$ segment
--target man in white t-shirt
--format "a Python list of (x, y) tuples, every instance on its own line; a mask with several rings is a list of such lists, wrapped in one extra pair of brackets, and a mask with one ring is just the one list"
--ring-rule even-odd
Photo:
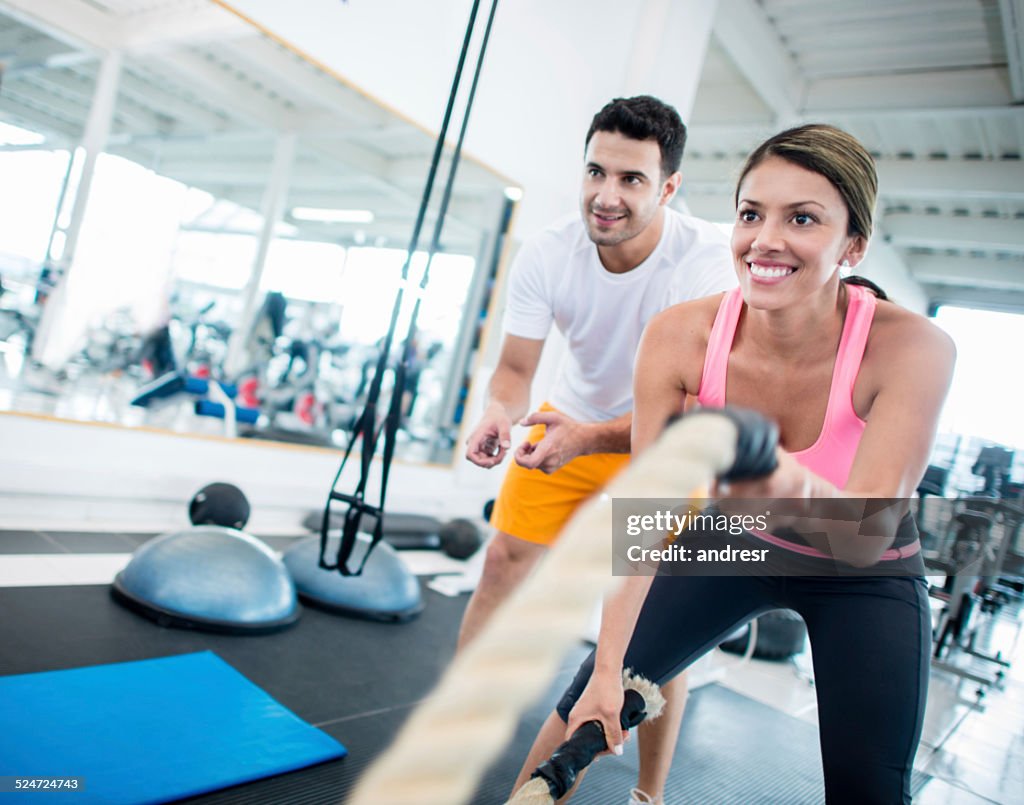
[[(493, 612), (534, 566), (576, 508), (623, 467), (629, 459), (633, 360), (645, 324), (655, 314), (673, 304), (727, 290), (736, 284), (727, 236), (713, 225), (667, 207), (682, 182), (679, 168), (686, 137), (685, 127), (674, 108), (648, 95), (610, 101), (594, 118), (587, 134), (580, 212), (552, 225), (522, 246), (512, 266), (501, 356), (490, 381), (485, 412), (468, 440), (467, 459), (485, 468), (499, 465), (512, 448), (510, 434), (514, 422), (534, 426), (525, 442), (516, 449), (490, 519), (497, 531), (489, 544), (481, 580), (467, 607), (459, 638), (460, 648), (473, 639)], [(532, 382), (551, 323), (555, 323), (568, 345), (567, 364), (547, 403), (527, 417)], [(658, 797), (671, 759), (646, 757), (641, 753), (640, 785)], [(667, 690), (672, 707), (648, 728), (678, 729), (685, 697), (685, 681), (680, 679), (678, 696)]]

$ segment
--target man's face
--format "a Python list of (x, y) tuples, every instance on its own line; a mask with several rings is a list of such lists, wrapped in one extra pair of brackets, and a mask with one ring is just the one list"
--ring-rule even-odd
[(657, 141), (632, 139), (617, 132), (594, 132), (587, 148), (581, 194), (581, 211), (591, 240), (599, 246), (615, 246), (640, 234), (651, 224), (661, 205), (670, 199), (675, 188), (661, 178), (661, 153)]

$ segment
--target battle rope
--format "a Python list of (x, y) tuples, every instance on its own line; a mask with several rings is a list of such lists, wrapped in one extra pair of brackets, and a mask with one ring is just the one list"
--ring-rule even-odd
[(768, 422), (750, 413), (722, 412), (688, 416), (671, 425), (661, 438), (610, 483), (605, 492), (578, 510), (538, 568), (495, 614), (481, 634), (455, 658), (433, 693), (413, 712), (391, 747), (367, 770), (349, 801), (349, 805), (455, 805), (469, 801), (484, 771), (512, 737), (521, 713), (544, 692), (569, 644), (581, 634), (596, 597), (613, 589), (621, 579), (612, 576), (612, 500), (643, 498), (704, 498), (714, 477), (743, 477), (770, 472), (774, 468), (776, 432)]

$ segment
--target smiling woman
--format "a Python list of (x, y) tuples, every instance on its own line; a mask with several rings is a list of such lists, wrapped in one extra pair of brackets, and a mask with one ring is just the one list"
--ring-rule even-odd
[[(721, 295), (675, 306), (654, 317), (643, 336), (634, 369), (633, 455), (652, 445), (670, 417), (687, 404), (713, 408), (730, 404), (754, 409), (779, 425), (778, 468), (765, 478), (734, 482), (718, 490), (720, 498), (821, 500), (910, 497), (923, 472), (953, 368), (954, 351), (948, 338), (930, 322), (841, 279), (840, 263), (858, 264), (867, 249), (877, 182), (871, 157), (853, 137), (831, 126), (809, 125), (780, 133), (753, 151), (739, 178), (732, 252), (741, 287)], [(621, 668), (628, 668), (663, 685), (744, 623), (771, 608), (795, 609), (807, 623), (814, 652), (826, 797), (829, 802), (909, 802), (911, 769), (922, 725), (930, 654), (930, 615), (916, 530), (908, 514), (879, 540), (830, 532), (824, 541), (796, 524), (788, 543), (779, 532), (728, 537), (729, 550), (780, 551), (814, 561), (810, 577), (761, 576), (755, 564), (745, 574), (693, 572), (698, 564), (663, 560), (658, 576), (627, 577), (620, 592), (607, 601), (596, 652), (587, 660), (543, 728), (524, 766), (524, 775), (580, 725), (595, 719), (602, 722), (609, 749), (621, 746), (624, 737), (616, 716), (622, 701)], [(655, 756), (671, 757), (682, 709), (650, 725), (646, 737), (657, 741)], [(663, 775), (647, 792), (658, 802), (665, 782)], [(877, 578), (850, 576), (850, 569), (867, 567)]]

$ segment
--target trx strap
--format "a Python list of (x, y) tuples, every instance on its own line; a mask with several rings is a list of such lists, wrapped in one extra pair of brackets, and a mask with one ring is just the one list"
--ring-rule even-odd
[[(479, 7), (479, 0), (474, 0), (440, 131), (437, 138), (422, 198), (415, 222), (387, 332), (383, 342), (364, 406), (355, 423), (338, 471), (331, 486), (321, 523), (319, 566), (324, 569), (337, 570), (344, 576), (360, 575), (373, 549), (383, 537), (383, 518), (388, 479), (400, 423), (408, 366), (413, 350), (421, 298), (428, 282), (431, 263), (438, 248), (442, 229), (451, 195), (466, 130), (498, 1), (493, 0), (481, 44), (457, 142), (453, 154), (418, 293), (397, 364), (390, 402), (383, 422), (378, 425), (378, 402), (402, 306), (411, 263), (417, 248), (460, 82)], [(329, 563), (326, 558), (332, 506), (336, 501), (346, 505), (339, 546), (335, 563)], [(356, 442), (360, 442), (360, 477), (352, 493), (338, 492), (337, 486)], [(384, 437), (379, 503), (375, 505), (366, 501), (366, 489), (380, 437)], [(374, 518), (370, 544), (354, 570), (349, 565), (364, 514)]]

